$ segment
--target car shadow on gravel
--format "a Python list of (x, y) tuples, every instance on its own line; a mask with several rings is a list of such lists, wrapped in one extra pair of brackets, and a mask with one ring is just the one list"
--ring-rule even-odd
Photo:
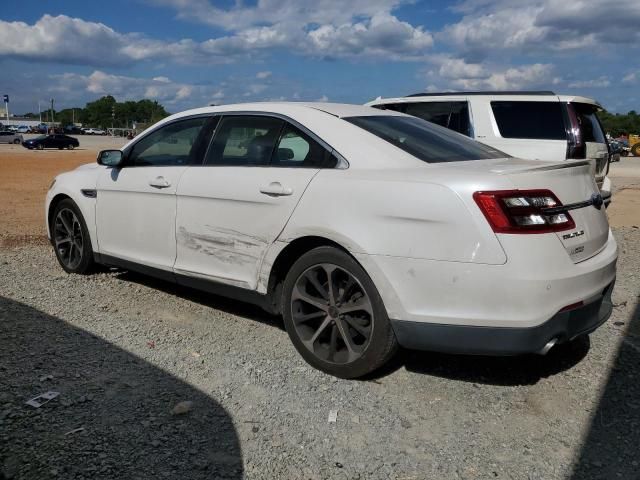
[(531, 355), (508, 357), (497, 357), (449, 354), (406, 350), (401, 349), (391, 362), (373, 375), (377, 378), (383, 377), (403, 367), (408, 371), (416, 373), (479, 384), (485, 384), (507, 386), (530, 385), (536, 384), (540, 379), (552, 376), (571, 368), (581, 361), (589, 351), (590, 342), (588, 337), (582, 337), (570, 343), (556, 346), (546, 356)]
[(627, 326), (626, 336), (620, 346), (603, 390), (597, 407), (592, 413), (591, 425), (585, 435), (582, 448), (574, 468), (572, 480), (599, 479), (640, 479), (640, 299)]
[[(382, 368), (360, 379), (366, 381), (374, 381), (390, 374), (403, 367), (412, 372), (474, 383), (483, 383), (497, 385), (528, 385), (537, 383), (540, 379), (551, 376), (571, 368), (581, 361), (589, 351), (590, 345), (588, 337), (584, 337), (568, 344), (555, 346), (546, 356), (533, 355), (516, 357), (497, 357), (454, 355), (417, 351), (401, 350)], [(269, 314), (259, 307), (248, 303), (182, 286), (141, 274), (124, 270), (117, 273), (119, 280), (140, 284), (214, 309), (262, 323), (284, 330), (282, 318)]]
[[(0, 479), (27, 478), (154, 478), (243, 478), (243, 464), (240, 442), (230, 416), (220, 404), (192, 386), (144, 360), (60, 319), (4, 297), (0, 297)], [(25, 405), (26, 400), (48, 391), (59, 391), (59, 396), (38, 408)], [(172, 410), (179, 402), (192, 401), (182, 414), (173, 414)]]
[(167, 281), (130, 271), (118, 270), (117, 277), (123, 281), (134, 283), (158, 290), (170, 295), (174, 295), (189, 301), (230, 314), (242, 317), (284, 330), (284, 323), (280, 316), (271, 315), (263, 309), (253, 304), (183, 286)]

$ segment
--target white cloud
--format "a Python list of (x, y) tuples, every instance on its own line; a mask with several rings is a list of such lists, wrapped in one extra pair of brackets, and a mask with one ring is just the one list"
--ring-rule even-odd
[(256, 78), (259, 79), (264, 79), (269, 78), (272, 74), (272, 72), (270, 71), (261, 71), (256, 74)]
[(370, 18), (379, 13), (388, 13), (407, 0), (351, 0), (347, 2), (341, 2), (333, 0), (258, 0), (255, 5), (249, 6), (240, 1), (236, 1), (234, 6), (228, 9), (216, 7), (208, 0), (149, 0), (149, 3), (167, 6), (174, 8), (179, 18), (223, 28), (228, 30), (235, 31), (262, 25), (271, 25), (283, 23), (302, 26), (314, 24), (320, 25), (329, 24), (338, 25), (352, 22), (356, 18)]
[(622, 80), (623, 83), (632, 84), (637, 82), (640, 77), (640, 71), (638, 72), (632, 72), (624, 76)]
[(71, 98), (82, 96), (83, 92), (93, 98), (105, 95), (112, 95), (120, 101), (127, 100), (138, 100), (142, 98), (149, 98), (171, 106), (178, 103), (188, 105), (192, 107), (206, 105), (209, 99), (223, 97), (222, 93), (209, 86), (188, 84), (174, 81), (163, 76), (150, 79), (146, 78), (109, 74), (98, 69), (88, 75), (69, 73), (50, 76), (50, 82), (54, 82), (48, 89), (64, 93), (66, 98)]
[(336, 57), (361, 55), (374, 56), (390, 56), (394, 59), (409, 59), (413, 57), (422, 58), (433, 44), (433, 37), (421, 27), (414, 27), (410, 24), (399, 20), (394, 16), (388, 13), (377, 13), (366, 21), (336, 25), (323, 25), (308, 32), (309, 45), (305, 48), (310, 54), (323, 54)]
[[(485, 89), (498, 90), (514, 90), (533, 87), (542, 87), (559, 82), (561, 78), (553, 76), (553, 65), (539, 63), (514, 67), (489, 63), (469, 63), (462, 59), (445, 56), (436, 56), (431, 59), (432, 63), (439, 67), (437, 71), (431, 68), (425, 74), (427, 78), (433, 82), (429, 87), (429, 91), (439, 91), (455, 89), (460, 90), (481, 90)], [(435, 85), (447, 85), (443, 89)]]
[(500, 0), (468, 0), (458, 4), (455, 9), (465, 15), (459, 22), (449, 25), (436, 37), (460, 50), (486, 56), (499, 55), (505, 50), (517, 50), (524, 53), (541, 52), (551, 52), (595, 48), (604, 52), (613, 44), (631, 44), (640, 40), (640, 29), (636, 28), (640, 20), (640, 3), (636, 0)]
[(597, 79), (585, 80), (575, 81), (568, 84), (568, 87), (575, 88), (602, 88), (610, 86), (611, 82), (609, 78), (605, 76), (602, 76)]
[[(133, 61), (157, 59), (177, 63), (228, 63), (241, 58), (251, 58), (277, 48), (285, 48), (298, 55), (317, 56), (346, 57), (362, 55), (407, 60), (422, 56), (433, 43), (432, 35), (423, 29), (397, 19), (388, 10), (398, 2), (378, 1), (373, 3), (385, 7), (379, 12), (362, 0), (357, 0), (348, 8), (333, 8), (319, 13), (316, 8), (301, 8), (302, 2), (282, 2), (278, 0), (261, 0), (255, 8), (238, 8), (223, 12), (216, 20), (229, 17), (224, 28), (232, 29), (231, 33), (199, 42), (188, 38), (175, 41), (156, 39), (137, 33), (121, 33), (103, 24), (61, 15), (57, 16), (45, 15), (32, 25), (22, 22), (0, 21), (0, 55), (38, 61), (97, 66), (129, 64)], [(199, 0), (179, 0), (168, 2), (174, 5), (189, 5), (197, 9), (217, 9), (206, 2)], [(256, 14), (265, 10), (276, 12), (263, 18)], [(332, 4), (327, 0), (323, 0), (319, 3)], [(302, 13), (315, 12), (305, 17)], [(204, 14), (200, 19), (210, 18)]]

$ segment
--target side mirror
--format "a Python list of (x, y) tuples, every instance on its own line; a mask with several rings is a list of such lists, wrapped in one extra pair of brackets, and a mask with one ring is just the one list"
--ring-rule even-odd
[(282, 161), (286, 161), (291, 160), (293, 159), (295, 155), (293, 150), (289, 148), (278, 148), (277, 153), (278, 160)]
[(116, 167), (120, 166), (123, 161), (123, 154), (121, 150), (103, 150), (98, 153), (97, 162), (98, 164), (110, 167)]

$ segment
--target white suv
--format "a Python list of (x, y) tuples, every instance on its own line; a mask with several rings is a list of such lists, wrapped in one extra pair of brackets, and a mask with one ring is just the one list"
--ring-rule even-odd
[(589, 159), (593, 165), (595, 180), (607, 205), (611, 200), (611, 183), (607, 176), (609, 153), (607, 141), (596, 112), (603, 108), (595, 101), (586, 97), (558, 95), (550, 91), (523, 92), (471, 92), (421, 93), (399, 98), (379, 98), (366, 104), (375, 108), (393, 110), (416, 116), (461, 133), (518, 158), (549, 161), (576, 159)]

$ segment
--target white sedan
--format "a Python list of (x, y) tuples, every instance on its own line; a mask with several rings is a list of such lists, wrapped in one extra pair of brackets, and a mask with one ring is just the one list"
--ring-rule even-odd
[(83, 133), (89, 135), (106, 135), (106, 131), (101, 129), (95, 128), (86, 128), (88, 129), (83, 129)]
[(342, 104), (262, 103), (201, 108), (173, 115), (151, 127), (121, 149), (100, 152), (98, 162), (58, 176), (46, 196), (47, 229), (61, 267), (72, 273), (88, 273), (96, 263), (143, 272), (172, 282), (255, 302), (272, 312), (282, 314), (288, 334), (300, 354), (314, 367), (342, 378), (363, 376), (386, 363), (398, 346), (459, 353), (509, 355), (546, 352), (554, 345), (590, 333), (609, 318), (616, 271), (617, 248), (588, 161), (555, 163), (515, 159), (454, 132), (400, 113)]

